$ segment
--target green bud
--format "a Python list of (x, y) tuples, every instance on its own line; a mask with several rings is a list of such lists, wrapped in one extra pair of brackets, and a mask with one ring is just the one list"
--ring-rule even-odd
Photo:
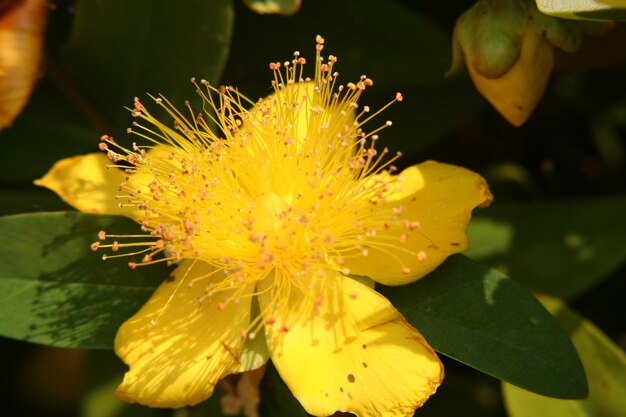
[[(454, 38), (473, 67), (482, 75), (489, 78), (498, 78), (507, 72), (519, 58), (522, 39), (529, 16), (528, 8), (524, 0), (480, 0), (471, 8), (462, 14), (457, 21), (455, 28)], [(454, 61), (453, 68), (457, 68)]]

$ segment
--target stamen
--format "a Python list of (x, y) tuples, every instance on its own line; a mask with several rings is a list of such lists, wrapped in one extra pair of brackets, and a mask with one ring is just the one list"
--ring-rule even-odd
[[(143, 234), (129, 235), (98, 233), (99, 241), (91, 244), (91, 250), (111, 250), (102, 258), (131, 257), (129, 268), (165, 262), (169, 265), (184, 259), (204, 263), (216, 270), (212, 273), (187, 279), (191, 266), (179, 281), (174, 292), (182, 285), (212, 285), (196, 302), (205, 304), (210, 297), (228, 290), (228, 297), (213, 305), (220, 311), (246, 298), (268, 293), (273, 301), (241, 331), (241, 339), (254, 339), (262, 327), (276, 324), (280, 332), (289, 332), (289, 327), (283, 323), (285, 311), (282, 306), (295, 289), (310, 295), (316, 309), (320, 310), (326, 301), (322, 295), (314, 293), (313, 280), (326, 279), (327, 271), (348, 274), (346, 266), (355, 258), (385, 254), (395, 261), (404, 274), (412, 273), (398, 254), (408, 254), (423, 263), (427, 254), (411, 247), (421, 234), (419, 221), (406, 218), (408, 209), (387, 200), (400, 186), (400, 180), (390, 174), (396, 170), (392, 163), (401, 156), (377, 146), (379, 131), (393, 125), (389, 120), (366, 132), (363, 126), (394, 102), (404, 100), (400, 92), (380, 110), (372, 111), (369, 106), (359, 107), (358, 100), (374, 82), (366, 75), (340, 86), (334, 66), (339, 60), (333, 54), (323, 59), (324, 38), (318, 35), (315, 40), (315, 75), (309, 79), (304, 73), (305, 58), (296, 50), (291, 60), (271, 62), (274, 94), (258, 101), (251, 100), (231, 86), (214, 86), (205, 80), (191, 80), (202, 100), (202, 111), (194, 112), (189, 102), (181, 112), (163, 96), (149, 96), (146, 106), (137, 96), (128, 110), (136, 120), (127, 132), (137, 138), (128, 149), (106, 134), (101, 137), (99, 147), (112, 161), (110, 167), (123, 169), (129, 173), (119, 185), (118, 206), (139, 220)], [(157, 120), (147, 108), (156, 106), (164, 111), (169, 119)], [(261, 292), (257, 283), (272, 280)], [(391, 238), (389, 232), (402, 231)]]

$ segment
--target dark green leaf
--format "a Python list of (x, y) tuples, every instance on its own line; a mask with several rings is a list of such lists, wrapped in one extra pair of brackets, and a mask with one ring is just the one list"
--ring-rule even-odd
[(583, 398), (587, 393), (586, 380), (582, 366), (571, 341), (556, 321), (535, 298), (514, 281), (486, 266), (459, 255), (450, 258), (426, 278), (408, 286), (378, 288), (424, 336), (437, 351), (488, 374), (533, 392), (560, 398)]
[(27, 341), (56, 346), (92, 348), (110, 348), (116, 331), (120, 324), (134, 313), (150, 295), (168, 271), (163, 267), (149, 267), (130, 270), (127, 265), (129, 258), (113, 259), (103, 262), (99, 255), (90, 251), (90, 244), (97, 239), (99, 229), (116, 234), (138, 234), (138, 226), (130, 220), (121, 217), (88, 215), (74, 212), (59, 212), (8, 216), (0, 218), (0, 301), (2, 311), (0, 315), (0, 335)]
[(622, 349), (593, 324), (569, 308), (559, 300), (546, 296), (539, 297), (543, 303), (568, 332), (583, 362), (589, 380), (589, 397), (583, 400), (571, 401), (549, 398), (531, 393), (508, 384), (501, 384), (508, 413), (510, 417), (615, 417), (623, 416), (626, 406), (626, 398), (623, 394), (626, 390), (626, 355)]
[(285, 416), (294, 417), (306, 417), (308, 415), (292, 394), (281, 378), (277, 371), (271, 362), (268, 362), (265, 373), (260, 385), (261, 402), (259, 407), (260, 415), (267, 417), (281, 417)]
[(606, 277), (626, 260), (626, 222), (622, 221), (626, 208), (626, 197), (588, 200), (573, 200), (551, 203), (517, 204), (496, 203), (485, 211), (478, 213), (469, 226), (471, 245), (466, 255), (487, 263), (517, 280), (530, 290), (550, 294), (563, 299), (573, 299)]
[(2, 194), (3, 198), (0, 202), (0, 215), (7, 215), (31, 212), (53, 211), (70, 210), (71, 208), (68, 204), (64, 202), (55, 194), (44, 188), (32, 185), (22, 187), (6, 188), (2, 190)]
[(80, 1), (77, 6), (73, 34), (65, 50), (62, 67), (84, 95), (92, 100), (96, 107), (115, 126), (128, 126), (128, 114), (122, 110), (122, 106), (132, 106), (133, 96), (147, 98), (145, 93), (156, 94), (162, 93), (180, 107), (184, 99), (195, 100), (195, 88), (189, 81), (192, 77), (203, 78), (214, 83), (219, 79), (228, 54), (233, 24), (232, 0), (218, 0), (189, 3), (153, 0), (133, 2), (119, 1)]

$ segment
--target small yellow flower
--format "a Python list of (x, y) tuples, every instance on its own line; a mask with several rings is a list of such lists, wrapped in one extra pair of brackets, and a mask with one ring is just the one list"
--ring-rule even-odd
[(301, 78), (305, 59), (296, 52), (293, 61), (269, 64), (274, 73), (274, 94), (253, 104), (231, 87), (214, 88), (202, 80), (205, 113), (180, 112), (161, 97), (154, 100), (173, 119), (173, 123), (159, 122), (137, 99), (132, 114), (139, 120), (130, 130), (152, 144), (125, 149), (106, 135), (100, 146), (116, 164), (127, 168), (105, 172), (105, 155), (96, 154), (60, 161), (38, 184), (47, 186), (81, 211), (124, 214), (139, 222), (147, 236), (107, 236), (105, 231), (91, 248), (107, 250), (106, 257), (127, 256), (123, 249), (139, 254), (140, 262), (129, 264), (133, 267), (164, 261), (178, 264), (170, 279), (163, 283), (141, 310), (121, 326), (115, 341), (115, 351), (130, 367), (117, 391), (122, 399), (153, 406), (176, 407), (199, 403), (211, 395), (216, 383), (229, 374), (256, 369), (270, 358), (289, 388), (309, 413), (323, 417), (341, 409), (362, 416), (410, 416), (436, 389), (444, 376), (441, 362), (424, 339), (385, 298), (373, 290), (373, 280), (390, 286), (414, 282), (438, 266), (446, 257), (467, 247), (466, 227), (474, 207), (488, 205), (492, 197), (482, 177), (462, 168), (432, 161), (411, 167), (396, 176), (387, 150), (376, 151), (377, 133), (391, 122), (366, 134), (361, 127), (378, 113), (356, 104), (361, 92), (374, 83), (366, 77), (344, 86), (338, 84), (334, 56), (320, 57), (325, 42), (318, 36), (314, 79)]

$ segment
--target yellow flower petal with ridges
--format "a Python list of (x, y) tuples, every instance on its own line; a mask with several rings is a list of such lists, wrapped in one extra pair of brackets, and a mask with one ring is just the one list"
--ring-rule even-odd
[(250, 323), (250, 297), (239, 293), (236, 303), (231, 299), (235, 294), (226, 290), (212, 295), (211, 290), (217, 279), (223, 279), (221, 272), (201, 262), (187, 261), (177, 268), (172, 279), (162, 284), (140, 311), (122, 325), (115, 339), (115, 351), (130, 367), (117, 391), (122, 399), (147, 405), (163, 407), (179, 407), (197, 404), (210, 396), (216, 383), (228, 374), (252, 368), (241, 361), (240, 353), (246, 337), (242, 333)]
[[(131, 174), (116, 166), (112, 166), (110, 158), (101, 153), (94, 153), (85, 155), (72, 157), (58, 161), (45, 176), (34, 181), (35, 185), (45, 187), (53, 191), (67, 203), (81, 212), (101, 214), (123, 215), (139, 221), (143, 216), (142, 212), (134, 205), (121, 204), (118, 198), (124, 189), (142, 190), (144, 192), (149, 192), (149, 184), (154, 180), (154, 176), (146, 173), (135, 173)], [(160, 145), (149, 150), (147, 156), (155, 158), (166, 158), (172, 149), (165, 145)], [(108, 139), (108, 135), (103, 137)]]
[[(402, 285), (423, 277), (443, 262), (448, 256), (466, 250), (468, 243), (466, 229), (471, 217), (471, 213), (474, 208), (488, 205), (492, 200), (492, 196), (483, 178), (471, 171), (456, 166), (429, 161), (404, 170), (399, 176), (401, 179), (400, 186), (387, 197), (387, 205), (372, 206), (372, 212), (394, 210), (399, 221), (388, 222), (387, 227), (379, 231), (363, 245), (367, 252), (367, 256), (346, 256), (345, 266), (354, 274), (369, 276), (378, 282), (388, 285)], [(404, 274), (398, 272), (398, 264), (404, 265)]]
[[(370, 288), (333, 271), (317, 272), (309, 292), (293, 289), (279, 319), (270, 326), (266, 326), (268, 345), (272, 355), (272, 360), (280, 374), (295, 396), (309, 413), (318, 416), (330, 415), (337, 410), (352, 412), (361, 417), (399, 417), (412, 416), (415, 410), (433, 393), (443, 379), (443, 368), (432, 348), (427, 344), (419, 332), (409, 325), (398, 311), (383, 297)], [(272, 312), (272, 296), (268, 293), (259, 297), (262, 310)]]
[(121, 170), (105, 168), (111, 161), (101, 152), (63, 159), (57, 162), (47, 174), (33, 183), (37, 185), (49, 188), (62, 198), (66, 203), (83, 212), (102, 214), (125, 214), (129, 211), (119, 207), (119, 202), (114, 199), (120, 185), (124, 181), (125, 175)]

